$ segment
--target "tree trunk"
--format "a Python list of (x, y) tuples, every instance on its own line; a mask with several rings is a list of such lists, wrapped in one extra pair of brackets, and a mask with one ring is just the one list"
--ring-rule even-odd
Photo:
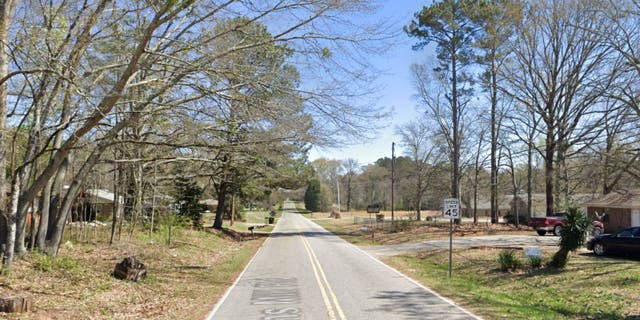
[(51, 197), (51, 193), (53, 185), (53, 179), (45, 186), (41, 195), (40, 202), (40, 218), (37, 235), (36, 246), (41, 250), (45, 247), (45, 243), (46, 237), (48, 230), (49, 219), (50, 213)]
[[(143, 195), (143, 175), (144, 175), (142, 163), (136, 163), (136, 172), (131, 175), (134, 177), (135, 192), (134, 190), (135, 197), (134, 200), (134, 208), (132, 218), (131, 228), (128, 234), (131, 236), (135, 230), (136, 226), (143, 209), (142, 201)], [(142, 159), (142, 154), (139, 148), (136, 155), (138, 159)]]
[[(72, 207), (75, 202), (85, 178), (97, 162), (106, 148), (100, 144), (99, 144), (87, 159), (75, 176), (73, 181), (69, 187), (63, 199), (56, 217), (55, 224), (51, 234), (51, 240), (47, 248), (47, 253), (53, 257), (57, 255), (67, 219)], [(118, 124), (111, 130), (117, 130)], [(106, 144), (109, 139), (101, 141)]]
[(352, 193), (352, 177), (353, 173), (349, 173), (348, 175), (347, 182), (347, 211), (349, 212), (351, 211)]
[(154, 165), (153, 182), (151, 211), (150, 224), (150, 236), (154, 231), (154, 227), (156, 211), (157, 186), (158, 182), (157, 175), (157, 148), (156, 146), (154, 157)]
[(14, 182), (12, 184), (11, 195), (10, 208), (8, 208), (7, 220), (7, 226), (6, 245), (3, 259), (3, 263), (4, 267), (8, 269), (11, 268), (13, 258), (16, 245), (17, 223), (17, 216), (18, 196), (20, 192), (20, 187), (18, 181), (19, 179), (13, 178)]
[(114, 206), (112, 214), (112, 220), (110, 236), (109, 245), (113, 245), (117, 222), (118, 222), (120, 207), (121, 209), (119, 198), (120, 200), (120, 176), (121, 172), (120, 165), (116, 163), (114, 166)]
[[(26, 228), (26, 224), (28, 213), (28, 209), (33, 200), (27, 203), (20, 203), (27, 209), (17, 213), (17, 217), (16, 221), (17, 225), (16, 232), (16, 246), (15, 251), (18, 256), (24, 255), (27, 251), (25, 246)], [(27, 180), (26, 176), (30, 170), (26, 166), (24, 170), (18, 170), (22, 172), (18, 176), (18, 182), (20, 186), (27, 186)], [(19, 203), (25, 200), (21, 200), (18, 194), (18, 199)], [(20, 206), (16, 204), (16, 210)]]
[[(7, 84), (4, 82), (0, 84), (0, 185), (0, 214), (3, 215), (4, 224), (0, 224), (0, 233), (5, 235), (4, 239), (0, 240), (0, 244), (5, 243), (5, 250), (3, 256), (3, 265), (10, 267), (13, 255), (12, 251), (15, 243), (15, 217), (8, 216), (7, 199), (7, 183), (6, 178), (8, 141), (7, 136)], [(9, 66), (9, 58), (7, 53), (9, 41), (9, 28), (11, 24), (16, 5), (16, 1), (12, 0), (0, 0), (0, 78), (4, 78), (8, 74)], [(10, 253), (6, 249), (9, 246), (9, 242), (12, 242)]]
[[(26, 188), (33, 171), (37, 170), (36, 151), (40, 148), (41, 132), (43, 118), (43, 100), (44, 90), (47, 80), (43, 79), (40, 84), (41, 89), (37, 92), (32, 106), (33, 120), (32, 128), (30, 129), (22, 166), (19, 167), (17, 177), (22, 188)], [(20, 210), (17, 220), (18, 225), (17, 228), (16, 253), (20, 256), (26, 253), (25, 243), (26, 227), (26, 223), (28, 212), (28, 210)], [(20, 203), (18, 207), (27, 207), (34, 201), (27, 199), (23, 200), (19, 198)]]
[(533, 176), (532, 178), (533, 170), (533, 148), (534, 146), (531, 135), (528, 142), (527, 157), (527, 209), (529, 217), (533, 216), (532, 215), (532, 192)]
[(458, 185), (459, 177), (459, 167), (460, 147), (458, 127), (459, 127), (459, 116), (457, 90), (457, 62), (456, 55), (457, 53), (454, 47), (452, 51), (452, 60), (451, 64), (452, 72), (451, 76), (452, 80), (452, 94), (451, 99), (452, 121), (452, 165), (451, 198), (459, 199)]
[[(421, 202), (423, 193), (421, 173), (420, 170), (417, 170), (417, 181), (416, 204), (417, 220), (420, 221), (421, 219)], [(417, 165), (417, 161), (416, 159), (416, 163)]]
[(30, 235), (29, 249), (34, 250), (35, 248), (37, 232), (37, 227), (36, 220), (40, 220), (41, 219), (36, 219), (37, 215), (36, 216), (36, 212), (40, 211), (36, 204), (34, 200), (31, 205), (31, 212)]
[(553, 133), (553, 126), (548, 125), (547, 128), (546, 142), (545, 153), (545, 183), (546, 205), (546, 215), (549, 216), (554, 213), (554, 166), (555, 144)]
[(497, 76), (496, 78), (497, 72), (495, 65), (495, 59), (491, 59), (491, 64), (491, 117), (490, 121), (491, 139), (491, 179), (490, 193), (491, 211), (491, 223), (498, 223), (498, 178), (497, 155), (497, 139), (498, 135), (497, 128)]
[(477, 209), (478, 188), (478, 184), (480, 169), (480, 161), (481, 147), (484, 141), (484, 131), (481, 131), (478, 146), (477, 153), (475, 159), (474, 177), (473, 190), (473, 218), (474, 224), (478, 224)]
[(213, 226), (214, 229), (222, 229), (224, 213), (224, 209), (226, 196), (228, 187), (228, 183), (226, 181), (222, 181), (218, 189), (218, 204), (216, 209), (216, 213), (215, 220)]

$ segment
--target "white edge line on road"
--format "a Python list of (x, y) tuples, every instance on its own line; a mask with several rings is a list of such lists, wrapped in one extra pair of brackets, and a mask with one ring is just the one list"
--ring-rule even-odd
[[(442, 296), (430, 288), (420, 283), (414, 279), (402, 273), (398, 270), (386, 264), (380, 260), (357, 246), (350, 243), (343, 239), (338, 236), (335, 236), (347, 244), (352, 246), (356, 249), (376, 262), (384, 266), (418, 286), (439, 298), (451, 305), (459, 309), (468, 315), (475, 318), (475, 319), (482, 320), (484, 319), (480, 317), (460, 306), (453, 301), (447, 298)], [(328, 233), (333, 234), (321, 226), (314, 222), (318, 227)], [(307, 217), (301, 216), (307, 219)]]
[(230, 294), (232, 290), (236, 287), (238, 283), (249, 267), (253, 264), (256, 257), (262, 250), (266, 243), (266, 242), (270, 240), (271, 234), (263, 243), (260, 247), (256, 252), (249, 262), (235, 280), (232, 285), (228, 288), (223, 296), (219, 300), (216, 304), (213, 309), (206, 318), (205, 320), (213, 320), (213, 318), (216, 313), (221, 306), (226, 300)]

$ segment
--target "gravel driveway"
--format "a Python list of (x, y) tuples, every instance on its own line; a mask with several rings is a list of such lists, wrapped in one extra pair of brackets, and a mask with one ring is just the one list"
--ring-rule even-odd
[[(517, 235), (492, 235), (488, 236), (468, 237), (458, 237), (453, 239), (453, 248), (459, 248), (482, 247), (484, 246), (500, 248), (502, 247), (515, 248), (521, 248), (534, 246), (543, 247), (554, 247), (558, 245), (559, 237), (555, 236), (539, 236)], [(413, 243), (405, 243), (401, 244), (360, 247), (364, 250), (375, 257), (385, 257), (410, 253), (420, 251), (447, 249), (449, 248), (449, 239), (443, 239), (439, 240), (432, 240)]]

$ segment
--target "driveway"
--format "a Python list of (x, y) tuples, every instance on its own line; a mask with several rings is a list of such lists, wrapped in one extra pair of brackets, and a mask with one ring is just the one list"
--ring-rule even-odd
[[(500, 248), (520, 248), (536, 246), (541, 248), (548, 247), (557, 247), (560, 238), (556, 236), (540, 236), (518, 235), (488, 235), (490, 236), (464, 237), (453, 238), (453, 248), (489, 247)], [(445, 249), (449, 249), (449, 239), (423, 241), (419, 242), (390, 245), (360, 247), (366, 252), (378, 258), (404, 254), (421, 251)]]

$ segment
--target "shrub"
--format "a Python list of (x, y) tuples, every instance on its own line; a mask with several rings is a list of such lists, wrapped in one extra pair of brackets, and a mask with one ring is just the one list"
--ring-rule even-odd
[(67, 257), (62, 257), (52, 258), (47, 255), (38, 253), (34, 253), (34, 263), (33, 265), (34, 269), (45, 272), (49, 272), (55, 270), (66, 270), (71, 271), (79, 268), (79, 265), (77, 261), (71, 258)]
[(71, 258), (67, 257), (57, 257), (55, 260), (55, 266), (60, 269), (69, 270), (74, 270), (79, 268), (79, 265), (77, 261)]
[(556, 268), (563, 268), (566, 266), (569, 252), (574, 251), (583, 245), (585, 241), (585, 236), (591, 226), (591, 222), (577, 207), (569, 207), (567, 210), (567, 218), (565, 223), (565, 227), (561, 229), (560, 249), (554, 255), (549, 265)]
[(41, 271), (48, 272), (53, 270), (53, 260), (48, 256), (44, 254), (35, 253), (34, 260), (34, 266), (33, 264), (34, 269)]
[(499, 253), (498, 258), (498, 262), (500, 266), (500, 270), (503, 272), (506, 272), (510, 270), (514, 271), (518, 269), (518, 268), (522, 266), (522, 262), (518, 259), (514, 250), (504, 250)]
[[(518, 221), (519, 225), (528, 225), (529, 215), (528, 213), (523, 211), (518, 214), (519, 218)], [(505, 221), (509, 224), (515, 225), (516, 223), (516, 215), (511, 213), (509, 213), (504, 216)]]
[(528, 259), (528, 264), (531, 269), (537, 269), (541, 267), (542, 265), (542, 258), (538, 256), (529, 256)]

